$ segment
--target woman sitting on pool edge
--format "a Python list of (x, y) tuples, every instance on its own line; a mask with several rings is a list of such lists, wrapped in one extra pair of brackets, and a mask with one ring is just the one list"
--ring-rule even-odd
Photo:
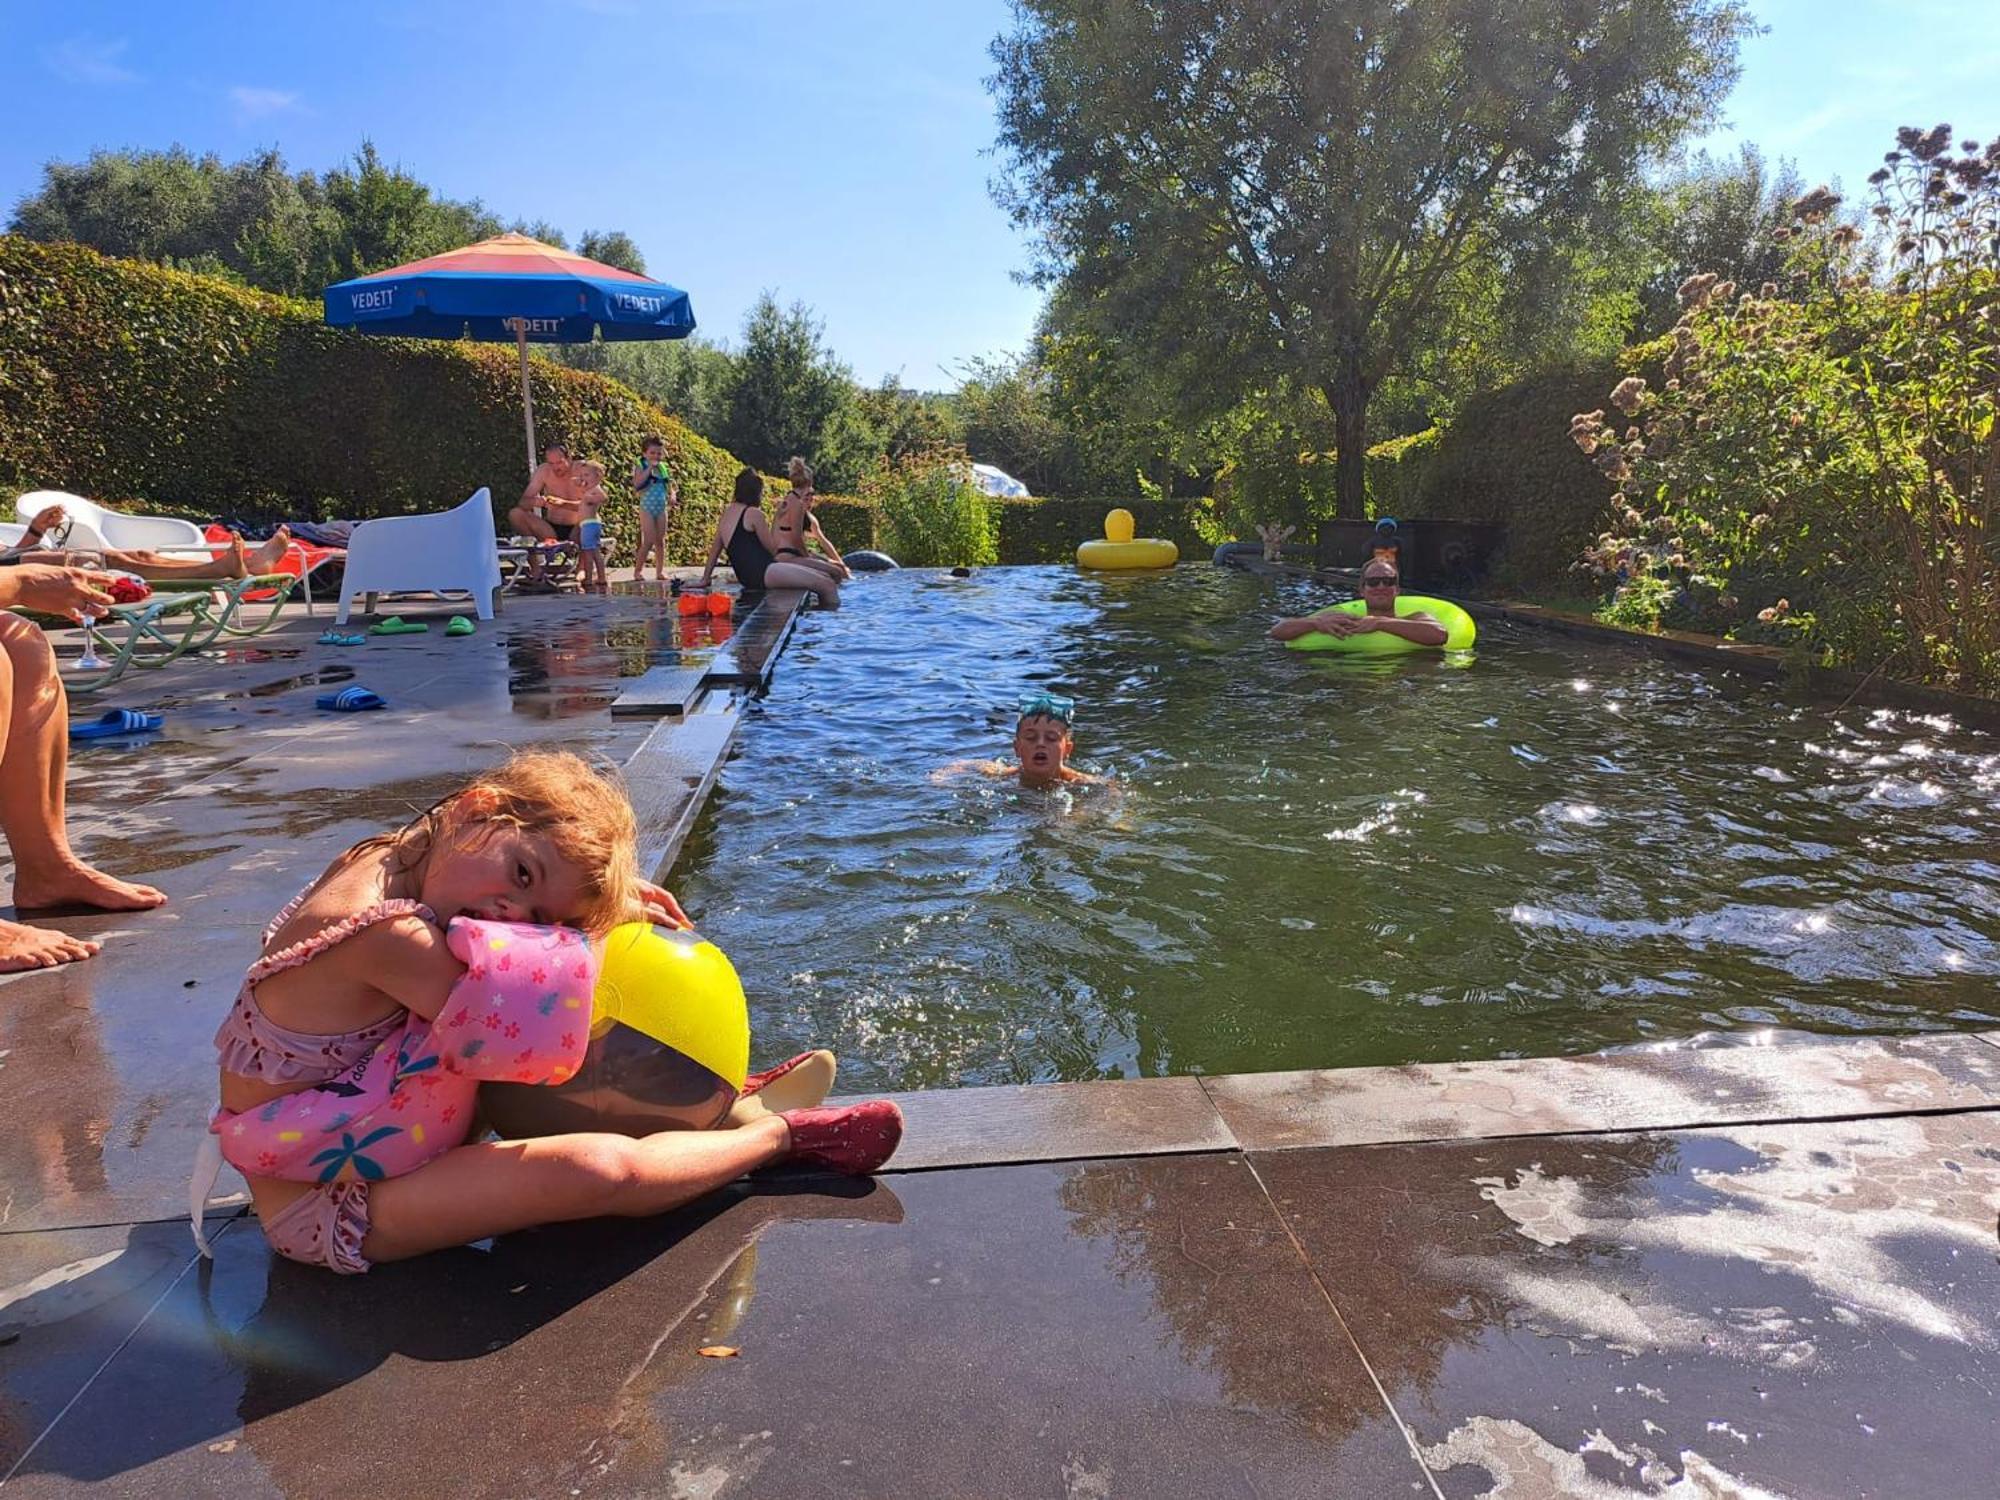
[(1040, 790), (1062, 785), (1104, 785), (1110, 778), (1080, 771), (1067, 763), (1073, 748), (1074, 700), (1043, 691), (1024, 697), (1013, 741), (1018, 764), (989, 760), (959, 760), (932, 773), (934, 783), (969, 770), (996, 777), (1018, 775), (1023, 787)]
[[(778, 561), (821, 572), (837, 584), (849, 580), (852, 575), (839, 551), (825, 535), (812, 509), (817, 499), (812, 472), (802, 457), (794, 456), (789, 462), (788, 473), (793, 487), (779, 502), (772, 520), (775, 556)], [(815, 542), (824, 553), (824, 557), (810, 555), (809, 546)]]
[(823, 571), (774, 557), (773, 534), (761, 507), (764, 496), (763, 478), (755, 469), (745, 467), (736, 478), (732, 500), (722, 508), (699, 588), (708, 591), (719, 560), (725, 553), (742, 590), (799, 589), (815, 593), (824, 607), (839, 607), (839, 585)]
[(1445, 626), (1423, 611), (1398, 617), (1396, 610), (1400, 579), (1394, 565), (1382, 557), (1372, 558), (1363, 568), (1360, 582), (1366, 613), (1358, 615), (1334, 611), (1282, 620), (1270, 629), (1269, 638), (1283, 642), (1318, 632), (1339, 638), (1376, 631), (1399, 636), (1421, 647), (1444, 647), (1449, 637)]

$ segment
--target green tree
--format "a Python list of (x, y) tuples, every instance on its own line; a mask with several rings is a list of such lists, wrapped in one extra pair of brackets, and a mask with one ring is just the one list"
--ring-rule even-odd
[(1649, 274), (1639, 291), (1640, 311), (1638, 331), (1642, 337), (1654, 337), (1668, 329), (1681, 314), (1675, 290), (1690, 276), (1707, 271), (1750, 288), (1781, 279), (1788, 259), (1785, 235), (1793, 205), (1806, 189), (1793, 164), (1782, 161), (1773, 170), (1754, 146), (1744, 145), (1735, 161), (1717, 161), (1705, 153), (1698, 154), (1685, 170), (1663, 184), (1653, 199), (1651, 221), (1642, 231)]
[(627, 233), (618, 230), (602, 231), (591, 230), (581, 234), (576, 247), (577, 253), (587, 258), (643, 276), (648, 274), (645, 259), (635, 243)]
[(947, 400), (904, 387), (896, 376), (885, 376), (879, 386), (861, 389), (857, 394), (862, 419), (872, 435), (875, 452), (893, 462), (909, 456), (961, 445), (961, 428), (955, 406)]
[(350, 165), (327, 172), (321, 184), (329, 206), (337, 216), (339, 227), (333, 253), (335, 276), (352, 276), (445, 252), (501, 232), (499, 221), (477, 201), (457, 202), (436, 197), (424, 183), (401, 168), (385, 165), (372, 142), (365, 140)]
[(197, 158), (178, 145), (165, 151), (140, 153), (97, 151), (84, 164), (46, 163), (41, 188), (18, 202), (9, 225), (11, 232), (47, 242), (70, 241), (88, 244), (113, 255), (179, 264), (218, 253), (228, 243), (213, 230), (218, 180), (227, 170), (213, 154)]
[(963, 381), (953, 399), (966, 449), (974, 460), (993, 464), (1025, 483), (1034, 495), (1074, 494), (1073, 443), (1055, 411), (1053, 382), (1044, 366), (1023, 356), (968, 360)]
[(803, 455), (815, 470), (818, 487), (827, 492), (849, 492), (868, 470), (877, 450), (859, 404), (849, 368), (837, 359), (823, 341), (823, 325), (802, 302), (785, 309), (766, 291), (746, 316), (742, 348), (735, 356), (723, 402), (722, 445), (765, 472), (781, 472), (792, 455)]
[[(111, 255), (148, 260), (240, 281), (281, 294), (312, 297), (335, 281), (459, 247), (500, 232), (500, 221), (478, 202), (445, 199), (409, 172), (385, 164), (373, 144), (365, 140), (352, 160), (323, 174), (290, 171), (277, 150), (263, 150), (232, 164), (184, 150), (96, 152), (83, 164), (48, 163), (39, 189), (16, 204), (9, 228), (32, 239), (83, 243)], [(585, 254), (644, 274), (644, 263), (630, 237), (616, 230), (585, 235)], [(558, 245), (566, 243), (561, 230), (540, 221), (515, 227)]]
[(1621, 197), (1643, 166), (1707, 119), (1735, 75), (1736, 44), (1750, 24), (1736, 0), (1159, 0), (1018, 0), (1015, 28), (994, 42), (1001, 145), (1011, 164), (999, 196), (1019, 222), (1040, 233), (1039, 277), (1105, 299), (1108, 322), (1165, 379), (1200, 393), (1216, 414), (1236, 404), (1243, 392), (1283, 380), (1319, 393), (1334, 419), (1340, 513), (1362, 514), (1368, 405), (1384, 383), (1456, 337), (1467, 319), (1467, 282), (1519, 286), (1529, 269), (1561, 265), (1547, 253)]
[(726, 400), (733, 380), (733, 356), (699, 337), (673, 341), (608, 343), (598, 340), (588, 344), (555, 346), (551, 352), (570, 367), (610, 376), (679, 418), (703, 438), (719, 444)]

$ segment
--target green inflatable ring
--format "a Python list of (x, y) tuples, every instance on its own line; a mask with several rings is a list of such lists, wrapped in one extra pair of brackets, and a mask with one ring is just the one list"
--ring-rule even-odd
[[(1395, 604), (1398, 618), (1418, 613), (1428, 614), (1447, 630), (1443, 651), (1461, 651), (1471, 649), (1476, 637), (1476, 623), (1463, 609), (1447, 600), (1417, 595), (1399, 595)], [(1376, 631), (1348, 637), (1338, 637), (1315, 632), (1285, 642), (1292, 650), (1325, 651), (1352, 654), (1382, 655), (1432, 649), (1393, 634)], [(1367, 607), (1362, 600), (1352, 600), (1317, 612), (1362, 615)]]

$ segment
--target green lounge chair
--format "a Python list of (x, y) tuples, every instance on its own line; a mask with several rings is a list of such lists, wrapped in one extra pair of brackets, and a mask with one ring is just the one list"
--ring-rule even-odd
[[(173, 662), (213, 636), (214, 614), (208, 594), (163, 594), (136, 605), (113, 605), (95, 626), (111, 658), (102, 671), (63, 674), (64, 685), (71, 696), (87, 696), (113, 684), (132, 668), (155, 669)], [(16, 611), (48, 630), (77, 628), (75, 619), (28, 610)]]
[[(262, 574), (233, 579), (150, 580), (150, 585), (156, 597), (218, 594), (222, 596), (222, 608), (213, 618), (209, 633), (187, 648), (200, 651), (220, 638), (247, 639), (262, 635), (280, 622), (284, 607), (302, 581), (296, 574)], [(245, 615), (246, 595), (270, 591), (269, 610), (262, 620), (253, 625), (238, 623)]]

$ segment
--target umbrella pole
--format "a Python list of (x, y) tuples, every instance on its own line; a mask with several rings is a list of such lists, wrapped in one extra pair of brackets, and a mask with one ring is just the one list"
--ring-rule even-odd
[(529, 474), (533, 474), (537, 465), (537, 452), (531, 389), (528, 368), (528, 347), (525, 330), (525, 319), (516, 319), (516, 327)]

